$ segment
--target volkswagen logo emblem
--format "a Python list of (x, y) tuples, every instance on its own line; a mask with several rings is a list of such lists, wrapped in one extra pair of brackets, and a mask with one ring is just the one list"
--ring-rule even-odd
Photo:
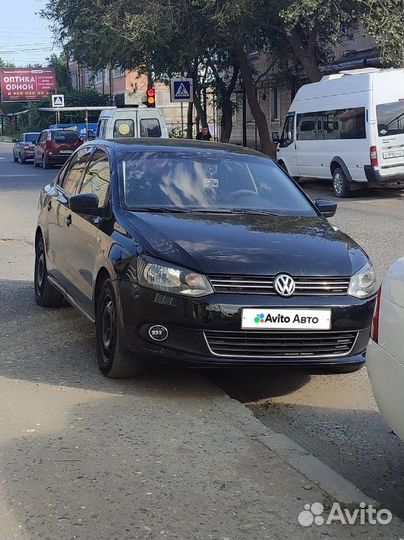
[(292, 296), (295, 291), (296, 285), (294, 279), (290, 276), (286, 274), (280, 274), (275, 277), (274, 283), (274, 287), (276, 292), (280, 295), (284, 297), (288, 297)]

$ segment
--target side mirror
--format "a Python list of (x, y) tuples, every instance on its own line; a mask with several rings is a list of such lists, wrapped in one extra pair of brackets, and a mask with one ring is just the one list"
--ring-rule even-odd
[(337, 203), (334, 202), (326, 199), (316, 199), (314, 202), (317, 208), (320, 212), (322, 216), (327, 217), (332, 217), (335, 215), (337, 208)]
[(72, 211), (77, 213), (82, 214), (93, 216), (101, 216), (103, 213), (103, 209), (98, 207), (99, 199), (97, 195), (93, 193), (84, 193), (71, 196), (69, 200), (69, 206)]
[(272, 132), (272, 140), (274, 143), (278, 143), (280, 139), (279, 134), (278, 132)]

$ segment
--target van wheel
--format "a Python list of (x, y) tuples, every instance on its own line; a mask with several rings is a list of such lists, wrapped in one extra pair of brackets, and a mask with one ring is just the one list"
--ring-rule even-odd
[(351, 188), (350, 184), (341, 168), (337, 167), (333, 173), (333, 187), (335, 195), (340, 198), (345, 198), (350, 197), (351, 193)]
[(118, 311), (117, 301), (113, 285), (111, 279), (106, 279), (102, 286), (97, 300), (96, 317), (96, 339), (99, 370), (105, 375), (112, 378), (127, 378), (137, 376), (141, 371), (142, 366), (140, 359), (132, 352), (127, 347), (125, 343), (124, 334)]

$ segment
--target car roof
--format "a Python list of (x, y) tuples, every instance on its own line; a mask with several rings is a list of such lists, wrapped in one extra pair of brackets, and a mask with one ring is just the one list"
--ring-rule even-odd
[(234, 153), (259, 157), (269, 157), (257, 151), (232, 144), (185, 139), (145, 138), (126, 138), (104, 139), (97, 139), (91, 140), (88, 144), (104, 145), (116, 151), (144, 151), (169, 149), (205, 151), (218, 151)]

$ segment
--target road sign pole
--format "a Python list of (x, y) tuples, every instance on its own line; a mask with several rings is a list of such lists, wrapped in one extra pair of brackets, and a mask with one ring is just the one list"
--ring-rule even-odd
[(56, 112), (56, 118), (57, 124), (60, 124), (60, 112), (58, 109)]
[(183, 103), (181, 100), (181, 135), (183, 139), (184, 126), (183, 111)]

